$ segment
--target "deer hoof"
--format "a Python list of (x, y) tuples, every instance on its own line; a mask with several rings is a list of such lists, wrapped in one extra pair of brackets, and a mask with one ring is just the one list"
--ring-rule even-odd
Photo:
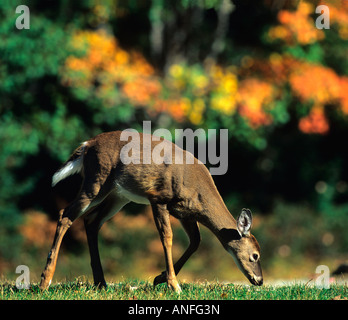
[(49, 288), (48, 287), (50, 286), (52, 280), (50, 278), (50, 281), (49, 279), (42, 275), (41, 280), (39, 287), (41, 290), (45, 290)]
[(179, 294), (182, 292), (180, 285), (179, 285), (177, 280), (168, 280), (168, 287), (172, 289), (174, 291)]
[(154, 287), (158, 285), (159, 284), (167, 282), (167, 275), (165, 271), (164, 270), (161, 274), (156, 277), (155, 278), (153, 283)]

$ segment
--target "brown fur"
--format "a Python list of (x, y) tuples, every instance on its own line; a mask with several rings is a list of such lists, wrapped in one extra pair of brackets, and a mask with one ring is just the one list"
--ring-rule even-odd
[[(94, 280), (96, 285), (106, 285), (103, 274), (98, 251), (97, 240), (98, 231), (102, 224), (129, 201), (120, 191), (120, 186), (132, 194), (143, 199), (148, 199), (153, 209), (154, 219), (161, 238), (166, 258), (167, 271), (155, 278), (155, 284), (167, 281), (168, 285), (176, 291), (181, 291), (175, 276), (187, 260), (197, 248), (200, 241), (198, 222), (209, 228), (218, 238), (226, 249), (235, 256), (240, 268), (250, 281), (255, 284), (262, 284), (262, 274), (259, 259), (254, 263), (249, 262), (251, 254), (255, 253), (260, 255), (260, 248), (254, 236), (249, 234), (241, 236), (237, 228), (237, 223), (226, 207), (207, 168), (194, 157), (194, 164), (185, 164), (185, 159), (191, 155), (169, 142), (172, 152), (172, 164), (165, 163), (157, 164), (144, 164), (143, 143), (140, 149), (140, 164), (131, 163), (126, 165), (121, 160), (121, 150), (130, 141), (120, 141), (121, 131), (99, 134), (85, 143), (84, 155), (78, 147), (68, 161), (76, 159), (83, 156), (83, 182), (78, 197), (64, 211), (58, 223), (57, 232), (46, 267), (42, 275), (41, 288), (47, 288), (53, 276), (61, 240), (69, 226), (76, 218), (84, 214)], [(171, 250), (172, 244), (172, 233), (168, 215), (172, 215), (181, 221), (190, 239), (190, 245), (178, 262), (173, 266)], [(175, 163), (176, 152), (183, 152), (184, 164)], [(164, 141), (151, 142), (151, 150)], [(149, 138), (140, 134), (140, 139)], [(168, 158), (170, 154), (163, 154)], [(62, 223), (65, 218), (68, 222)]]

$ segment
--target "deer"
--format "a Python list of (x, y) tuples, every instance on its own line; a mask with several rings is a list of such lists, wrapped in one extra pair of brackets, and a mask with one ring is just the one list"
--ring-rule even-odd
[[(59, 250), (64, 236), (76, 218), (82, 217), (86, 232), (94, 283), (97, 288), (107, 287), (101, 263), (98, 246), (98, 233), (102, 225), (124, 207), (127, 203), (132, 202), (151, 205), (155, 224), (163, 247), (166, 267), (162, 273), (154, 278), (154, 286), (163, 283), (176, 292), (180, 294), (181, 288), (177, 279), (177, 275), (187, 261), (198, 248), (201, 240), (199, 224), (209, 228), (225, 249), (233, 258), (237, 266), (250, 282), (251, 284), (259, 286), (263, 284), (262, 268), (260, 262), (260, 247), (256, 239), (250, 232), (252, 221), (252, 212), (248, 209), (242, 209), (237, 219), (232, 216), (219, 193), (207, 167), (190, 153), (164, 138), (152, 140), (150, 144), (144, 145), (144, 139), (151, 139), (152, 135), (138, 132), (141, 148), (135, 148), (135, 139), (122, 139), (122, 131), (113, 131), (100, 134), (82, 143), (52, 177), (52, 186), (74, 174), (80, 174), (82, 178), (80, 189), (74, 200), (60, 211), (53, 243), (48, 255), (46, 265), (41, 276), (40, 289), (45, 290), (50, 286), (56, 267)], [(170, 215), (180, 221), (189, 238), (189, 245), (177, 262), (173, 263), (172, 250), (173, 234), (170, 221)], [(123, 147), (137, 154), (139, 161), (127, 162), (122, 160)], [(157, 153), (150, 161), (141, 161), (151, 152), (161, 143), (165, 145), (161, 153)], [(178, 153), (183, 155), (183, 162), (175, 162)], [(193, 161), (184, 161), (193, 157)]]

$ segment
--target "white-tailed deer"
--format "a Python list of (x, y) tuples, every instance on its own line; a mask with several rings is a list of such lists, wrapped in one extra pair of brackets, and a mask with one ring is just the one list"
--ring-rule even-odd
[[(239, 268), (253, 285), (262, 285), (263, 281), (260, 259), (260, 246), (250, 231), (253, 218), (249, 209), (243, 209), (236, 221), (226, 207), (207, 168), (196, 157), (193, 164), (186, 164), (185, 159), (193, 156), (167, 140), (153, 141), (148, 145), (142, 144), (146, 134), (139, 134), (141, 147), (130, 148), (132, 141), (123, 141), (120, 131), (100, 134), (83, 143), (71, 156), (61, 169), (57, 171), (53, 177), (53, 185), (75, 173), (80, 173), (84, 178), (79, 192), (74, 201), (61, 211), (51, 251), (49, 253), (46, 266), (41, 276), (40, 288), (45, 289), (50, 285), (55, 269), (62, 238), (75, 219), (83, 215), (85, 224), (95, 286), (106, 286), (99, 255), (97, 235), (102, 225), (130, 201), (151, 205), (155, 222), (163, 245), (167, 270), (155, 278), (154, 285), (165, 282), (177, 292), (181, 291), (176, 276), (189, 258), (197, 249), (200, 242), (199, 222), (210, 229), (220, 241), (225, 249), (231, 254)], [(190, 244), (180, 259), (174, 265), (172, 258), (172, 231), (169, 218), (171, 215), (180, 220), (190, 240)], [(164, 148), (160, 156), (164, 161), (154, 159), (156, 153), (152, 153), (152, 163), (144, 164), (145, 153), (150, 152), (160, 143), (164, 143), (169, 148)], [(126, 145), (131, 152), (138, 153), (139, 164), (131, 162), (126, 164), (122, 161), (121, 150)], [(176, 158), (179, 153), (185, 161), (177, 163)]]

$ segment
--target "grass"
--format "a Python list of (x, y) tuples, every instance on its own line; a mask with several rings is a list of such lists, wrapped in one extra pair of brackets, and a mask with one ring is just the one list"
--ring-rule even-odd
[(107, 289), (98, 290), (90, 283), (77, 280), (72, 282), (60, 283), (51, 285), (49, 289), (45, 291), (41, 291), (37, 284), (32, 284), (30, 289), (17, 289), (14, 283), (4, 283), (0, 284), (0, 299), (3, 300), (331, 300), (348, 299), (348, 285), (331, 285), (329, 289), (321, 289), (312, 285), (298, 284), (279, 286), (266, 285), (259, 287), (246, 285), (224, 284), (218, 282), (208, 283), (181, 283), (182, 292), (180, 295), (168, 290), (167, 286), (163, 284), (154, 288), (150, 282), (137, 280), (132, 280), (116, 283), (110, 283)]

